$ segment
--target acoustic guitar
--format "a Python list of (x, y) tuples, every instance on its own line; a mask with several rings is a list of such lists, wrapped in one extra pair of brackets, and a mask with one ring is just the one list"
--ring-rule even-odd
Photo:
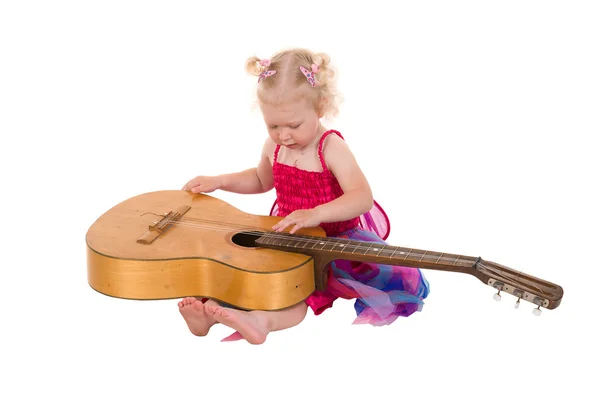
[(99, 217), (91, 226), (86, 234), (88, 283), (94, 290), (113, 297), (143, 300), (171, 299), (192, 296), (209, 297), (236, 307), (249, 310), (281, 310), (305, 300), (315, 289), (324, 290), (328, 263), (336, 258), (470, 274), (497, 290), (496, 299), (503, 291), (519, 298), (537, 305), (534, 314), (540, 314), (540, 308), (553, 309), (559, 306), (564, 290), (557, 285), (481, 258), (328, 237), (321, 228), (305, 228), (293, 234), (272, 231), (272, 226), (283, 218), (248, 214), (215, 197), (178, 190), (168, 190), (142, 194), (123, 201)]

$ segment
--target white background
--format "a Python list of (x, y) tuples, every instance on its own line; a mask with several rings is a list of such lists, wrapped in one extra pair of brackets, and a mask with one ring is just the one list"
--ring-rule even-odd
[[(1, 264), (0, 390), (6, 396), (44, 394), (103, 396), (244, 395), (258, 396), (383, 395), (543, 396), (590, 395), (583, 390), (596, 389), (598, 336), (596, 297), (598, 278), (598, 145), (591, 135), (599, 133), (599, 14), (591, 1), (445, 1), (393, 2), (346, 2), (346, 10), (331, 1), (273, 2), (121, 1), (3, 1), (0, 9), (0, 113), (2, 193)], [(339, 117), (327, 126), (342, 131), (392, 222), (391, 244), (482, 257), (561, 285), (566, 290), (562, 306), (537, 318), (526, 301), (515, 311), (511, 295), (494, 302), (492, 289), (471, 276), (425, 270), (432, 289), (423, 311), (387, 327), (355, 326), (352, 302), (340, 301), (319, 318), (310, 313), (300, 326), (269, 335), (266, 345), (218, 342), (230, 332), (217, 325), (205, 339), (191, 336), (178, 312), (175, 300), (139, 302), (110, 298), (91, 290), (86, 281), (85, 233), (98, 216), (122, 200), (149, 191), (180, 188), (190, 177), (242, 170), (255, 165), (266, 133), (259, 111), (252, 106), (256, 78), (245, 74), (244, 63), (248, 56), (268, 57), (276, 50), (297, 46), (328, 52), (339, 71), (339, 87), (345, 98)], [(249, 213), (266, 214), (275, 195), (241, 196), (219, 192), (214, 195)]]

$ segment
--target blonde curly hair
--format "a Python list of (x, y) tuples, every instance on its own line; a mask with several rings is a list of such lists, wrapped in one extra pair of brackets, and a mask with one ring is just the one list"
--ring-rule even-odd
[[(330, 57), (324, 53), (314, 53), (305, 49), (298, 48), (281, 51), (275, 54), (269, 59), (264, 60), (254, 56), (247, 59), (246, 64), (246, 71), (251, 75), (258, 77), (264, 72), (271, 71), (275, 73), (259, 81), (257, 89), (257, 97), (260, 102), (276, 105), (282, 103), (294, 101), (304, 98), (310, 100), (321, 117), (331, 118), (338, 114), (341, 97), (337, 91), (335, 78), (336, 74), (330, 63)], [(304, 67), (309, 71), (313, 70), (313, 65), (316, 65), (317, 71), (314, 75), (315, 87), (310, 84), (300, 67)]]

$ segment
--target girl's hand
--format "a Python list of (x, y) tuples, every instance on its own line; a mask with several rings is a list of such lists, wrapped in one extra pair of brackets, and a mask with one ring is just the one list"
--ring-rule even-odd
[(290, 232), (293, 233), (298, 230), (302, 228), (315, 227), (321, 224), (320, 216), (316, 208), (309, 210), (298, 210), (293, 212), (272, 227), (274, 231), (281, 232), (289, 226), (294, 225)]
[(221, 188), (221, 182), (219, 177), (207, 176), (197, 176), (189, 181), (183, 186), (182, 190), (188, 190), (194, 193), (209, 193)]

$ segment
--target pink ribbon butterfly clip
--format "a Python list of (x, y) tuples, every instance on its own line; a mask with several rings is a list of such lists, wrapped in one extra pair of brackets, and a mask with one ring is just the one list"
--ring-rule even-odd
[(306, 76), (307, 80), (311, 85), (313, 87), (317, 86), (316, 85), (316, 82), (314, 76), (314, 72), (309, 71), (309, 70), (302, 66), (300, 66), (300, 69), (305, 76)]
[(265, 71), (260, 74), (258, 80), (258, 82), (265, 79), (270, 76), (274, 75), (278, 72), (274, 70), (268, 70), (270, 71)]

